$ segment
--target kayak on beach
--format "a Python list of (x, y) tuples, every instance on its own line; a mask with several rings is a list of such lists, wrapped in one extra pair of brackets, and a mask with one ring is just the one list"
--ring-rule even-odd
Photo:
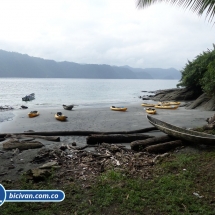
[(152, 108), (146, 108), (146, 112), (149, 114), (156, 114), (156, 110)]
[(176, 109), (179, 107), (177, 105), (173, 106), (175, 105), (156, 105), (153, 107), (161, 109)]
[(55, 118), (60, 121), (66, 121), (67, 118), (69, 118), (61, 113), (63, 112), (58, 112), (55, 114)]
[(126, 111), (128, 109), (125, 107), (119, 107), (111, 106), (110, 109), (116, 111)]
[(154, 104), (142, 103), (141, 105), (145, 107), (154, 107), (156, 105)]
[(159, 102), (158, 105), (166, 106), (173, 105), (180, 105), (180, 102), (171, 102), (166, 101), (162, 102)]
[(39, 116), (39, 112), (37, 111), (32, 111), (28, 113), (29, 118), (33, 118), (34, 117)]

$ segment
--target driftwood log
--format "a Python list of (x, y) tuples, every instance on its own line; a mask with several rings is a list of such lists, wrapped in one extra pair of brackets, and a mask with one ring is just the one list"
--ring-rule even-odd
[(3, 144), (3, 149), (8, 150), (15, 149), (17, 148), (21, 150), (31, 149), (40, 148), (44, 146), (41, 142), (37, 141), (25, 142), (20, 142), (13, 139), (10, 139), (6, 141)]
[(145, 148), (146, 151), (150, 153), (163, 153), (176, 148), (177, 147), (182, 146), (183, 144), (181, 140), (174, 140), (176, 141), (172, 141), (158, 144), (149, 146)]
[(87, 137), (86, 140), (87, 144), (96, 144), (105, 142), (106, 143), (128, 143), (135, 140), (142, 140), (154, 137), (152, 136), (151, 136), (143, 134), (112, 134), (108, 135), (92, 135)]
[(49, 141), (60, 142), (60, 137), (54, 136), (48, 136), (34, 135), (8, 135), (4, 138), (10, 137), (19, 139), (23, 139), (27, 137), (29, 137), (33, 139), (37, 138), (47, 140)]
[[(111, 132), (93, 131), (52, 131), (36, 132), (32, 132), (16, 133), (12, 133), (12, 135), (34, 135), (51, 136), (88, 136), (92, 134), (128, 134), (143, 133), (155, 130), (159, 130), (157, 128), (153, 127), (150, 127), (146, 128), (137, 130), (129, 131), (115, 131)], [(6, 135), (10, 135), (7, 133), (3, 133), (5, 134), (0, 134), (0, 138), (4, 138)]]
[(145, 140), (140, 140), (134, 141), (130, 143), (131, 149), (137, 151), (141, 151), (147, 147), (147, 146), (167, 142), (174, 140), (173, 138), (167, 135), (165, 135), (163, 136), (150, 138)]

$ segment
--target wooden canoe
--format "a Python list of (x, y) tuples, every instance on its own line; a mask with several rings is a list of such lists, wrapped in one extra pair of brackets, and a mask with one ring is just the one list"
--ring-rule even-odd
[(128, 109), (125, 107), (119, 107), (111, 106), (110, 109), (116, 111), (126, 111)]
[(66, 121), (66, 120), (68, 117), (64, 115), (60, 112), (58, 112), (55, 114), (55, 118), (60, 121)]
[(154, 104), (142, 103), (141, 105), (145, 107), (154, 107), (156, 105)]
[(146, 108), (146, 112), (149, 114), (156, 114), (156, 110), (152, 108)]
[(190, 142), (195, 143), (209, 145), (215, 145), (215, 135), (212, 135), (204, 133), (194, 131), (185, 129), (180, 127), (175, 126), (160, 120), (148, 115), (146, 116), (150, 123), (161, 131), (173, 137)]
[(28, 113), (29, 118), (33, 118), (34, 117), (39, 116), (39, 112), (37, 111), (32, 111)]

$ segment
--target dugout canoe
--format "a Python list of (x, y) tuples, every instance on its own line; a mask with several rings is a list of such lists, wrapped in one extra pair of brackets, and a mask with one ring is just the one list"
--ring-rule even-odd
[(163, 121), (155, 118), (151, 116), (147, 115), (147, 118), (150, 123), (161, 131), (173, 137), (190, 142), (198, 144), (213, 145), (215, 145), (215, 135), (212, 135), (204, 133), (186, 129), (179, 127), (176, 126)]

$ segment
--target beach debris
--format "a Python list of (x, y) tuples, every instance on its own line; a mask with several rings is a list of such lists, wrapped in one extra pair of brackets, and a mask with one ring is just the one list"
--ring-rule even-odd
[(149, 138), (151, 139), (141, 140), (134, 141), (130, 143), (131, 149), (137, 151), (141, 151), (143, 150), (148, 146), (157, 144), (167, 142), (174, 140), (173, 138), (168, 135), (162, 135), (164, 136)]
[[(156, 155), (145, 152), (139, 152), (137, 153), (132, 150), (127, 148), (120, 144), (116, 145), (107, 143), (103, 143), (94, 148), (94, 151), (90, 151), (82, 150), (81, 147), (76, 147), (66, 144), (60, 146), (53, 149), (43, 148), (39, 150), (37, 155), (33, 158), (32, 163), (35, 164), (44, 164), (37, 168), (43, 169), (47, 166), (52, 169), (56, 169), (56, 180), (63, 177), (64, 179), (69, 181), (74, 180), (81, 180), (86, 182), (91, 179), (105, 171), (112, 170), (120, 171), (126, 174), (134, 176), (141, 175), (141, 177), (149, 179), (152, 174), (153, 163), (152, 161)], [(31, 172), (31, 179), (35, 179)], [(87, 147), (91, 147), (91, 145), (87, 145)], [(67, 147), (65, 150), (65, 146)]]
[(41, 169), (47, 169), (54, 168), (58, 168), (59, 166), (57, 161), (51, 161), (49, 162), (48, 162), (39, 167)]
[(141, 140), (151, 138), (154, 136), (151, 136), (143, 134), (116, 134), (102, 135), (94, 134), (89, 136), (86, 139), (87, 144), (96, 144), (105, 142), (106, 143), (127, 143), (136, 140)]
[(151, 161), (155, 164), (156, 164), (160, 162), (163, 158), (168, 156), (171, 154), (167, 153), (163, 153), (165, 154), (158, 155)]
[(203, 198), (204, 196), (199, 195), (197, 192), (195, 192), (192, 194), (199, 198)]

